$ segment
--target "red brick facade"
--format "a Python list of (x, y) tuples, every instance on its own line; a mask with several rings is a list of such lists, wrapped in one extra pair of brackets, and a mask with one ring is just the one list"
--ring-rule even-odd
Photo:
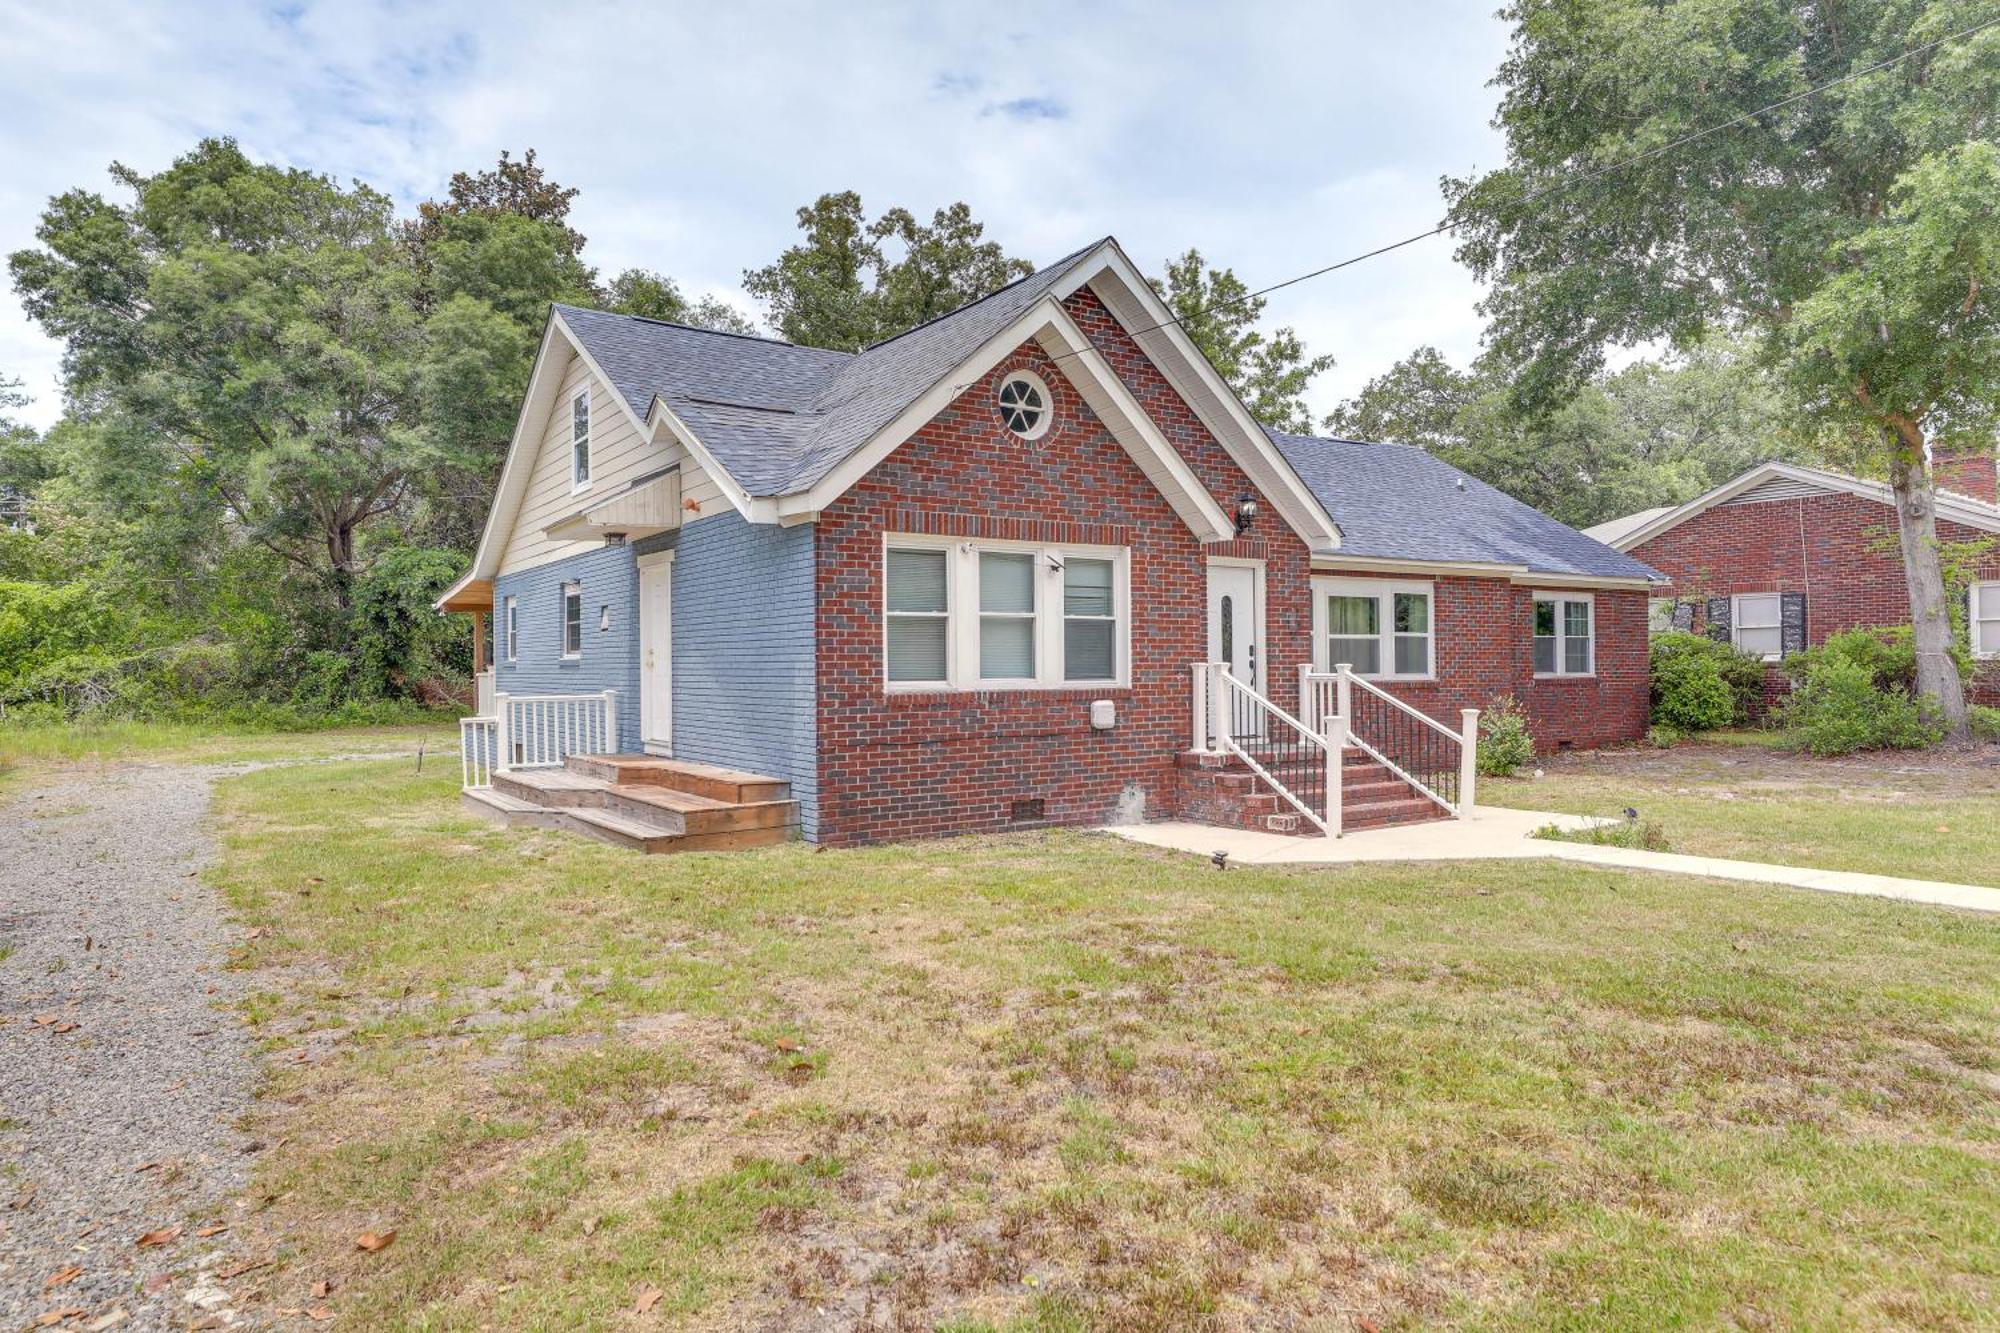
[[(1718, 505), (1631, 549), (1629, 553), (1671, 577), (1673, 585), (1656, 593), (1694, 600), (1748, 593), (1795, 592), (1805, 595), (1807, 642), (1816, 645), (1834, 633), (1853, 628), (1910, 623), (1911, 611), (1896, 536), (1896, 517), (1889, 505), (1842, 492), (1751, 503)], [(2000, 663), (1985, 662), (1977, 674), (1972, 693), (1979, 702), (2000, 704)], [(1941, 519), (1938, 534), (1945, 543), (1970, 543), (1992, 535)], [(1994, 550), (1978, 566), (1981, 579), (2000, 578), (2000, 550)], [(1771, 692), (1783, 689), (1774, 667)]]
[(1596, 748), (1642, 737), (1648, 725), (1647, 592), (1632, 590), (1594, 590), (1595, 675), (1584, 677), (1536, 677), (1533, 668), (1532, 616), (1535, 589), (1495, 579), (1444, 577), (1434, 579), (1436, 682), (1384, 683), (1389, 692), (1449, 726), (1458, 727), (1462, 708), (1488, 708), (1498, 697), (1511, 694), (1527, 712), (1530, 729), (1541, 751)]
[[(1248, 538), (1204, 547), (1036, 344), (1025, 344), (963, 393), (823, 513), (816, 525), (820, 840), (844, 844), (1006, 828), (1017, 800), (1040, 800), (1043, 821), (1067, 824), (1101, 822), (1141, 807), (1154, 818), (1172, 815), (1177, 795), (1177, 757), (1190, 746), (1190, 665), (1207, 657), (1207, 560), (1218, 555), (1264, 560), (1267, 608), (1261, 649), (1268, 691), (1282, 703), (1311, 651), (1309, 551), (1087, 288), (1067, 306), (1209, 493), (1230, 513), (1244, 494), (1258, 495), (1262, 512)], [(884, 686), (882, 572), (884, 533), (920, 533), (1125, 546), (1131, 559), (1130, 688), (891, 693)], [(1439, 581), (1438, 644), (1447, 684), (1398, 691), (1456, 723), (1456, 710), (1511, 691), (1528, 706), (1544, 743), (1590, 745), (1637, 736), (1645, 727), (1644, 593), (1598, 593), (1600, 676), (1568, 683), (1532, 680), (1529, 592), (1498, 581), (1444, 580)], [(999, 379), (1020, 367), (1039, 373), (1055, 397), (1055, 425), (1032, 444), (1005, 431), (991, 406)], [(1117, 704), (1117, 726), (1093, 731), (1087, 712), (1097, 698)]]

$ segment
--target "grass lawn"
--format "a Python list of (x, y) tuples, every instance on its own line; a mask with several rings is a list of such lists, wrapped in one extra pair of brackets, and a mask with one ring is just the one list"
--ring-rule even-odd
[(293, 732), (174, 723), (118, 722), (58, 726), (0, 724), (0, 798), (17, 788), (26, 772), (41, 768), (126, 761), (211, 764), (270, 761), (382, 752), (415, 752), (420, 745), (457, 773), (458, 727), (448, 719), (438, 724), (346, 728)]
[[(229, 1235), (237, 1256), (276, 1261), (229, 1284), (256, 1312), (328, 1306), (351, 1329), (935, 1327), (939, 1329), (1993, 1327), (2000, 1291), (2000, 924), (1968, 913), (1536, 863), (1215, 872), (1205, 862), (1066, 831), (817, 854), (805, 846), (648, 859), (561, 834), (490, 828), (457, 813), (454, 774), (371, 764), (262, 770), (221, 787), (225, 859), (212, 875), (259, 933), (238, 959), (260, 986), (248, 1013), (272, 1053), (251, 1215)], [(353, 1237), (390, 1228), (395, 1244), (367, 1255)]]
[(1637, 748), (1557, 757), (1545, 763), (1542, 778), (1482, 779), (1478, 799), (1489, 804), (1570, 813), (1614, 816), (1630, 806), (1663, 831), (1669, 851), (2000, 886), (2000, 744), (1959, 752), (1891, 752), (1824, 760), (1774, 748), (1767, 733), (1747, 732), (1665, 750)]

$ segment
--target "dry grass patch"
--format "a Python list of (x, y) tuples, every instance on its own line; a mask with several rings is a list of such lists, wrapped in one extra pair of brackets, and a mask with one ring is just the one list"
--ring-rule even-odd
[[(222, 885), (259, 935), (240, 962), (270, 977), (252, 1017), (280, 1056), (260, 1121), (259, 1221), (240, 1239), (280, 1257), (258, 1280), (274, 1309), (331, 1280), (336, 1311), (359, 1327), (1142, 1329), (1313, 1327), (1978, 1326), (2000, 1299), (1999, 938), (1992, 922), (1966, 914), (1530, 863), (1217, 873), (1201, 862), (1067, 832), (838, 853), (795, 846), (722, 856), (642, 858), (558, 834), (487, 829), (460, 817), (450, 783), (383, 767), (260, 772), (227, 784)], [(364, 1255), (352, 1236), (392, 1226), (396, 1244)]]

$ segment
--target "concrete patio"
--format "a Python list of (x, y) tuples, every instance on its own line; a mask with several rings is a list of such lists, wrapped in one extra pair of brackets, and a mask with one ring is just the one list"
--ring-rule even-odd
[(1225, 851), (1234, 864), (1340, 865), (1378, 862), (1489, 859), (1554, 859), (1595, 865), (1791, 887), (1824, 892), (1882, 897), (2000, 914), (2000, 888), (1540, 839), (1532, 835), (1550, 824), (1570, 832), (1616, 822), (1592, 817), (1492, 807), (1479, 809), (1469, 818), (1352, 833), (1340, 839), (1306, 838), (1174, 821), (1106, 827), (1103, 831), (1143, 844), (1206, 856)]

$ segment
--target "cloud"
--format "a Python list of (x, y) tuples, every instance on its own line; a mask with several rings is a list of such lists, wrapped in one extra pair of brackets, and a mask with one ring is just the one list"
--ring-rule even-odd
[(1069, 117), (1068, 107), (1062, 102), (1051, 97), (1029, 96), (996, 103), (989, 103), (982, 110), (982, 115), (999, 115), (1021, 121), (1048, 120), (1063, 120)]
[[(741, 297), (740, 278), (796, 239), (794, 210), (826, 190), (857, 189), (872, 212), (902, 204), (921, 216), (961, 198), (1007, 250), (1042, 263), (1109, 232), (1150, 272), (1191, 244), (1259, 287), (1425, 228), (1439, 218), (1437, 177), (1500, 161), (1489, 78), (1507, 43), (1489, 0), (1428, 0), (1413, 6), (1256, 0), (1223, 10), (1196, 2), (1093, 6), (1031, 0), (973, 18), (913, 0), (882, 0), (858, 23), (850, 9), (805, 6), (776, 19), (756, 5), (553, 6), (521, 0), (453, 0), (420, 7), (384, 0), (217, 0), (199, 5), (90, 0), (66, 5), (12, 5), (0, 77), (0, 253), (30, 245), (48, 197), (79, 186), (116, 194), (103, 171), (112, 160), (156, 172), (206, 134), (234, 134), (252, 155), (384, 188), (404, 209), (443, 191), (451, 174), (533, 146), (554, 178), (580, 189), (572, 221), (591, 239), (585, 256), (606, 273), (634, 264), (672, 274), (687, 291)], [(1476, 288), (1439, 238), (1274, 295), (1267, 315), (1341, 360), (1312, 393), (1320, 411), (1424, 341), (1461, 360), (1477, 347)], [(58, 348), (0, 291), (0, 374), (26, 378), (42, 425), (59, 412)]]

